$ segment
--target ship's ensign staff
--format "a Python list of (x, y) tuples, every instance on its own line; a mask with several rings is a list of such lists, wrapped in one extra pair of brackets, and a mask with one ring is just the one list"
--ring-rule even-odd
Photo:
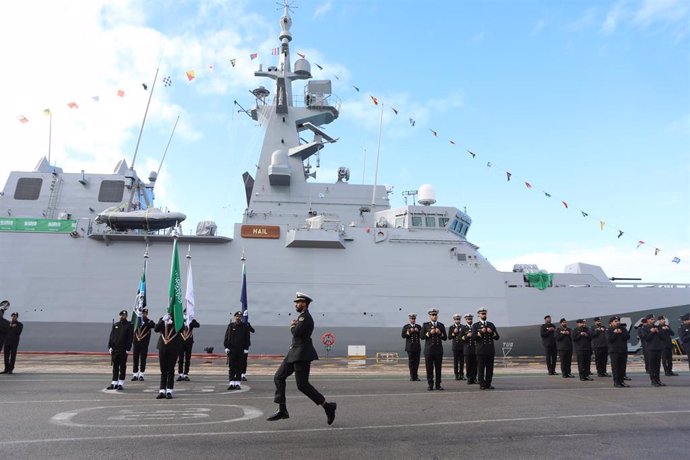
[(185, 318), (185, 324), (183, 328), (179, 333), (181, 340), (178, 363), (178, 381), (189, 381), (189, 375), (191, 356), (194, 342), (193, 329), (197, 328), (201, 325), (194, 318), (188, 323), (187, 312), (185, 308), (184, 312)]
[(608, 346), (608, 350), (611, 362), (611, 368), (613, 377), (614, 387), (620, 388), (625, 387), (630, 387), (624, 381), (626, 375), (628, 344), (627, 345), (630, 335), (625, 325), (621, 324), (619, 316), (614, 316), (609, 319), (609, 327), (606, 332)]
[(182, 341), (180, 335), (176, 331), (173, 320), (169, 314), (165, 314), (158, 322), (154, 328), (154, 332), (161, 333), (156, 347), (159, 352), (159, 362), (161, 374), (160, 381), (158, 399), (173, 399), (175, 364), (182, 347)]
[(419, 381), (418, 373), (421, 351), (421, 344), (420, 339), (422, 327), (416, 323), (416, 314), (411, 312), (408, 316), (409, 322), (402, 327), (402, 338), (405, 339), (405, 350), (408, 355), (408, 364), (410, 377), (410, 381)]
[(227, 327), (224, 339), (224, 344), (225, 352), (228, 358), (228, 369), (229, 383), (228, 390), (241, 390), (242, 369), (244, 358), (244, 350), (249, 348), (250, 334), (250, 325), (242, 322), (242, 312), (238, 311), (234, 313), (234, 321), (230, 322)]
[(597, 373), (598, 377), (611, 377), (607, 372), (608, 348), (606, 337), (606, 329), (603, 325), (600, 317), (594, 317), (595, 326), (591, 328), (592, 345)]
[(592, 354), (591, 341), (591, 332), (584, 319), (578, 319), (576, 322), (577, 326), (572, 332), (573, 345), (575, 352), (577, 361), (579, 377), (581, 381), (589, 381), (594, 380), (590, 377), (591, 373), (591, 358)]
[(424, 353), (426, 369), (426, 375), (429, 391), (435, 390), (444, 390), (441, 385), (442, 375), (443, 343), (447, 338), (447, 334), (444, 324), (438, 321), (438, 310), (433, 308), (428, 311), (430, 321), (424, 323), (422, 327), (422, 338), (425, 342)]
[(3, 374), (13, 374), (15, 365), (16, 357), (20, 336), (23, 330), (23, 324), (18, 319), (19, 313), (14, 311), (11, 315), (11, 319), (5, 339), (4, 346), (4, 364), (5, 366)]
[(679, 331), (679, 335), (680, 343), (684, 351), (688, 358), (688, 366), (690, 370), (690, 313), (686, 313), (680, 318), (682, 323)]
[(330, 426), (334, 421), (337, 405), (333, 402), (327, 402), (324, 396), (313, 387), (309, 381), (311, 362), (319, 359), (311, 338), (314, 327), (314, 321), (309, 312), (309, 306), (312, 301), (311, 297), (303, 293), (297, 292), (294, 302), (298, 315), (297, 319), (291, 321), (290, 329), (292, 336), (292, 343), (285, 358), (273, 377), (276, 388), (274, 402), (279, 404), (279, 409), (271, 416), (266, 419), (272, 421), (290, 418), (287, 410), (285, 393), (286, 387), (286, 379), (294, 373), (298, 389), (315, 403), (323, 407), (327, 416), (327, 422)]
[(549, 375), (556, 375), (557, 349), (555, 335), (556, 326), (552, 322), (551, 315), (546, 315), (544, 318), (544, 324), (541, 325), (540, 330), (540, 334), (545, 354), (546, 367)]
[(673, 372), (673, 337), (675, 333), (670, 327), (666, 319), (663, 315), (657, 316), (657, 318), (664, 346), (661, 356), (661, 362), (666, 376), (677, 376), (678, 374)]
[(648, 368), (647, 369), (651, 382), (652, 386), (666, 386), (660, 380), (661, 357), (664, 346), (664, 340), (660, 326), (655, 321), (654, 316), (650, 314), (646, 318), (647, 320), (644, 326), (638, 328), (640, 339), (646, 344)]
[(120, 320), (112, 325), (108, 343), (108, 348), (111, 356), (112, 370), (112, 383), (106, 388), (109, 390), (123, 390), (123, 386), (126, 373), (127, 352), (131, 350), (133, 339), (133, 329), (132, 325), (127, 319), (128, 310), (121, 310), (119, 313)]
[(453, 316), (454, 324), (450, 327), (448, 332), (449, 338), (452, 342), (452, 349), (454, 361), (453, 360), (455, 380), (465, 380), (464, 373), (464, 344), (461, 339), (462, 337), (462, 327), (461, 320), (462, 318), (460, 314), (454, 314)]
[(487, 321), (487, 310), (484, 308), (480, 308), (477, 313), (479, 316), (479, 321), (473, 325), (472, 330), (475, 340), (477, 363), (478, 382), (481, 390), (494, 389), (492, 382), (494, 366), (495, 352), (494, 342), (500, 338), (495, 325), (491, 322)]
[(155, 322), (148, 318), (148, 309), (143, 307), (139, 325), (134, 329), (133, 350), (133, 374), (132, 381), (144, 381), (144, 375), (146, 367), (149, 344), (152, 332), (155, 327)]
[(461, 339), (463, 342), (463, 350), (466, 369), (467, 385), (477, 384), (477, 363), (475, 342), (475, 338), (472, 331), (473, 319), (473, 315), (470, 313), (466, 313), (464, 317), (466, 324), (462, 325), (462, 334)]

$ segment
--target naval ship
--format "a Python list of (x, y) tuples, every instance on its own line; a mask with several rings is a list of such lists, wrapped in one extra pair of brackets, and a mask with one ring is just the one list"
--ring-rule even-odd
[[(452, 313), (476, 312), (479, 307), (487, 308), (500, 333), (499, 354), (524, 355), (542, 353), (538, 327), (547, 312), (555, 319), (619, 315), (628, 318), (630, 328), (649, 312), (664, 314), (673, 320), (690, 309), (690, 284), (612, 282), (601, 267), (582, 263), (570, 265), (561, 273), (545, 273), (532, 265), (516, 266), (512, 272), (497, 271), (467, 237), (473, 219), (459, 208), (437, 204), (432, 186), (421, 185), (416, 203), (392, 208), (389, 188), (383, 185), (349, 183), (350, 170), (342, 166), (330, 182), (316, 182), (307, 160), (337, 141), (324, 128), (339, 118), (340, 102), (332, 92), (331, 81), (312, 79), (311, 65), (305, 58), (291, 60), (292, 22), (287, 5), (280, 20), (278, 63), (254, 73), (265, 84), (252, 91), (256, 102), (248, 114), (266, 129), (255, 174), (243, 174), (247, 206), (232, 236), (219, 235), (213, 222), (200, 222), (194, 234), (177, 236), (182, 260), (188, 251), (193, 265), (196, 318), (202, 326), (195, 331), (196, 352), (209, 347), (221, 348), (225, 327), (240, 304), (243, 258), (247, 258), (249, 318), (256, 331), (252, 339), (252, 354), (284, 354), (290, 339), (288, 326), (295, 315), (292, 302), (296, 290), (315, 298), (310, 310), (316, 321), (315, 342), (327, 331), (336, 336), (330, 355), (347, 355), (349, 345), (366, 346), (364, 353), (402, 353), (404, 342), (399, 334), (409, 312), (416, 312), (423, 319), (428, 308), (437, 307), (448, 326)], [(41, 351), (105, 351), (112, 318), (123, 308), (132, 308), (145, 254), (147, 258), (147, 293), (150, 316), (157, 320), (166, 309), (174, 226), (185, 218), (184, 214), (160, 211), (152, 207), (156, 173), (143, 178), (122, 159), (111, 174), (69, 173), (41, 158), (33, 171), (12, 171), (0, 197), (0, 297), (9, 300), (25, 325), (21, 349)], [(299, 93), (292, 89), (300, 79)]]

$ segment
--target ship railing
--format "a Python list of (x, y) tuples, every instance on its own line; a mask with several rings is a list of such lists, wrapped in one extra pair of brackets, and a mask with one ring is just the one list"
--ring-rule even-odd
[(617, 287), (624, 288), (681, 288), (690, 289), (690, 283), (656, 283), (624, 282), (614, 282), (613, 285)]
[[(316, 110), (334, 110), (339, 113), (342, 103), (341, 99), (335, 95), (316, 95), (306, 93), (308, 94), (294, 96), (291, 98), (292, 102), (291, 107), (304, 107)], [(271, 100), (269, 105), (265, 100), (258, 100), (258, 103), (264, 102), (259, 107), (260, 111), (266, 108), (273, 108), (277, 102), (277, 98), (275, 95)]]

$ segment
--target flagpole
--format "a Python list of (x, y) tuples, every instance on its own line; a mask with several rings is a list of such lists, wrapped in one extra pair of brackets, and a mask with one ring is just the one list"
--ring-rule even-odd
[(381, 112), (380, 119), (378, 140), (376, 162), (375, 173), (373, 189), (372, 194), (372, 209), (371, 216), (374, 216), (375, 200), (378, 175), (379, 163), (380, 154), (381, 138), (382, 134), (383, 112), (383, 108), (384, 104), (381, 102)]
[(242, 308), (242, 321), (244, 324), (248, 324), (248, 301), (247, 297), (246, 274), (246, 268), (245, 264), (246, 260), (244, 250), (241, 257), (242, 265), (242, 283), (241, 288), (240, 301)]
[(48, 162), (50, 165), (51, 157), (52, 135), (52, 111), (50, 111), (48, 115), (49, 115), (49, 132), (48, 153)]

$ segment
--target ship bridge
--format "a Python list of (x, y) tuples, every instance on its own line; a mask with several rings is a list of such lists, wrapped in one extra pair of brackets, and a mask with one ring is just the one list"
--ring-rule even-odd
[(376, 227), (382, 227), (399, 228), (417, 230), (446, 230), (464, 239), (471, 225), (471, 218), (464, 212), (454, 207), (412, 205), (380, 211), (375, 214), (375, 223)]

